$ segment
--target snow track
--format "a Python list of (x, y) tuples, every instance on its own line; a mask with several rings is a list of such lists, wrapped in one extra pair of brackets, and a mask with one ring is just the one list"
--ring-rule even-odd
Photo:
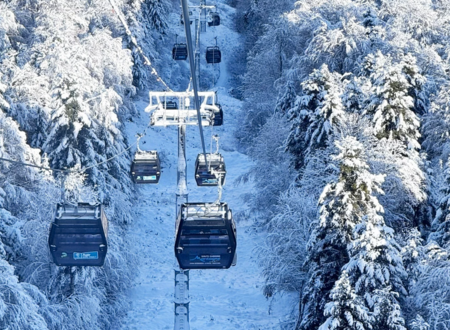
[[(255, 250), (263, 241), (263, 234), (255, 231), (250, 220), (244, 216), (249, 208), (242, 196), (252, 192), (252, 184), (235, 185), (236, 178), (247, 171), (252, 164), (250, 159), (236, 150), (233, 134), (237, 124), (237, 113), (241, 105), (239, 101), (229, 96), (227, 92), (229, 88), (226, 67), (227, 54), (239, 40), (238, 34), (230, 29), (233, 9), (219, 2), (219, 7), (223, 25), (208, 29), (201, 37), (202, 45), (213, 45), (215, 33), (219, 34), (219, 39), (224, 61), (221, 65), (221, 75), (217, 85), (220, 102), (224, 110), (224, 126), (205, 129), (205, 141), (209, 150), (211, 133), (219, 134), (221, 151), (227, 165), (227, 178), (224, 188), (222, 201), (227, 202), (233, 211), (237, 225), (238, 240), (237, 255), (237, 266), (226, 270), (190, 270), (190, 330), (216, 329), (220, 330), (249, 329), (280, 329), (279, 322), (293, 309), (294, 297), (285, 296), (272, 309), (270, 303), (262, 294), (263, 281), (255, 257)], [(174, 268), (176, 261), (174, 255), (175, 203), (177, 168), (177, 127), (149, 128), (147, 136), (141, 139), (141, 150), (157, 149), (160, 153), (163, 167), (159, 185), (137, 186), (140, 197), (137, 204), (139, 217), (135, 221), (130, 236), (141, 258), (140, 264), (136, 266), (137, 280), (127, 294), (132, 307), (120, 329), (145, 329), (154, 330), (173, 329), (174, 315), (173, 295), (174, 291)], [(217, 188), (197, 187), (193, 175), (196, 156), (201, 150), (200, 140), (197, 127), (187, 127), (187, 149), (189, 202), (211, 202), (217, 198)], [(141, 117), (127, 127), (129, 141), (134, 141), (136, 132), (142, 132), (150, 120), (144, 110), (148, 103), (145, 99), (136, 103)], [(179, 29), (178, 21), (171, 20), (174, 29)], [(204, 68), (204, 54), (202, 46), (202, 65)]]

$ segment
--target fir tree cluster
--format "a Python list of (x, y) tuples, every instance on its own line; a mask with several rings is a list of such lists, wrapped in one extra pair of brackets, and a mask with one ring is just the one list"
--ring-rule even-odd
[(246, 71), (241, 79), (244, 102), (241, 129), (235, 135), (256, 162), (246, 177), (254, 176), (255, 184), (267, 189), (257, 189), (251, 198), (257, 225), (267, 231), (266, 245), (261, 247), (260, 260), (266, 282), (264, 292), (268, 298), (283, 292), (298, 292), (299, 304), (286, 328), (299, 330), (364, 329), (445, 329), (450, 327), (448, 277), (450, 264), (448, 260), (450, 211), (449, 204), (449, 118), (448, 35), (448, 3), (428, 1), (399, 1), (303, 0), (281, 2), (278, 9), (265, 1), (237, 3), (237, 28), (252, 29), (246, 36)]
[[(127, 238), (129, 224), (133, 222), (135, 193), (129, 174), (131, 156), (127, 149), (129, 145), (123, 133), (123, 122), (137, 115), (132, 98), (145, 83), (151, 84), (150, 68), (143, 66), (120, 21), (109, 1), (27, 0), (0, 1), (0, 157), (19, 162), (55, 169), (89, 169), (83, 173), (75, 173), (65, 177), (65, 201), (71, 202), (103, 203), (109, 220), (108, 260), (102, 268), (85, 267), (60, 268), (51, 262), (47, 242), (50, 223), (53, 219), (56, 203), (61, 200), (60, 173), (0, 161), (0, 329), (110, 329), (119, 325), (119, 320), (127, 311), (124, 293), (136, 275), (133, 266), (138, 262)], [(155, 52), (154, 39), (164, 32), (170, 2), (163, 0), (124, 1), (115, 0), (138, 40), (147, 40), (144, 47), (150, 55)]]

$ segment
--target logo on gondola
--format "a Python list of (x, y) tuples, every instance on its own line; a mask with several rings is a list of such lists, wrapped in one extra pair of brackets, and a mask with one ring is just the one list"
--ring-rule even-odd
[(74, 252), (73, 255), (74, 260), (87, 260), (98, 259), (98, 251), (94, 251), (92, 252)]
[(61, 254), (61, 258), (63, 258), (67, 257), (67, 253), (66, 252), (62, 252)]
[(211, 264), (216, 263), (220, 263), (220, 255), (204, 255), (198, 256), (198, 255), (193, 258), (190, 259), (190, 262), (195, 263)]
[(203, 178), (202, 183), (207, 184), (214, 184), (218, 183), (218, 180), (216, 179), (204, 179)]

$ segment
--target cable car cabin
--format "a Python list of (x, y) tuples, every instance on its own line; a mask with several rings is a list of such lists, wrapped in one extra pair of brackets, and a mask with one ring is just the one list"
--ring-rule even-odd
[(131, 173), (133, 180), (136, 184), (156, 184), (159, 182), (161, 170), (160, 160), (157, 151), (138, 151), (135, 155), (134, 159), (131, 166)]
[[(184, 25), (184, 19), (183, 14), (180, 14), (180, 21), (181, 25)], [(191, 12), (193, 11), (189, 11), (189, 17), (191, 17), (193, 13)], [(194, 22), (192, 21), (194, 20), (190, 19), (190, 25)]]
[[(213, 126), (219, 126), (223, 125), (223, 111), (221, 105), (218, 103), (216, 103), (215, 102), (215, 106), (219, 109), (217, 110), (216, 108), (212, 108), (214, 116), (214, 119)], [(209, 101), (208, 105), (212, 105)], [(216, 102), (217, 102), (217, 94), (216, 96)]]
[(213, 64), (222, 62), (221, 61), (221, 52), (218, 46), (210, 46), (212, 47), (207, 47), (206, 52), (206, 60), (208, 64)]
[(221, 175), (221, 185), (225, 185), (226, 168), (224, 160), (221, 154), (216, 154), (206, 153), (207, 162), (205, 162), (204, 154), (198, 154), (195, 165), (195, 179), (198, 186), (217, 186), (219, 183), (219, 178), (213, 173), (215, 172)]
[(54, 221), (51, 225), (48, 243), (53, 260), (57, 266), (103, 266), (107, 251), (107, 238), (108, 224), (102, 204), (93, 205), (86, 203), (78, 203), (77, 206), (66, 204), (58, 204)]
[(236, 228), (231, 211), (226, 203), (221, 203), (217, 205), (201, 203), (188, 203), (182, 204), (176, 225), (175, 254), (181, 269), (226, 269), (236, 264), (236, 249), (237, 243)]
[(186, 60), (188, 56), (188, 54), (187, 45), (184, 43), (178, 43), (174, 45), (172, 52), (172, 56), (174, 60)]
[(168, 101), (164, 103), (164, 108), (167, 109), (172, 109), (170, 110), (176, 109), (174, 110), (178, 109), (178, 106), (177, 102), (173, 101)]
[(214, 121), (213, 126), (219, 126), (223, 125), (223, 112), (222, 108), (220, 104), (216, 104), (216, 105), (219, 109), (219, 111), (214, 111)]
[(218, 13), (216, 12), (212, 12), (210, 15), (210, 20), (208, 21), (208, 25), (209, 27), (214, 26), (219, 26), (220, 24), (220, 17)]

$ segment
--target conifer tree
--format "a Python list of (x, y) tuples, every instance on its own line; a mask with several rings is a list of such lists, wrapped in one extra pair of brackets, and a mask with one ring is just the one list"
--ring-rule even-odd
[(349, 245), (350, 261), (344, 267), (348, 272), (354, 283), (356, 293), (365, 299), (365, 304), (375, 318), (371, 323), (373, 329), (400, 330), (406, 330), (399, 302), (399, 294), (406, 294), (401, 279), (407, 277), (403, 266), (400, 246), (395, 242), (393, 230), (384, 224), (384, 220), (380, 213), (384, 211), (374, 196), (368, 196), (372, 204), (360, 224), (355, 227), (355, 240)]
[[(37, 288), (26, 283), (20, 283), (17, 276), (14, 273), (14, 267), (5, 260), (8, 258), (2, 243), (0, 240), (0, 285), (1, 289), (0, 298), (0, 328), (5, 329), (25, 329), (36, 330), (47, 329), (47, 325), (44, 318), (39, 314), (39, 305), (28, 292), (38, 293)], [(5, 210), (0, 208), (0, 223), (8, 222), (10, 215)], [(45, 301), (41, 294), (39, 298)]]
[[(369, 172), (362, 144), (352, 137), (347, 137), (336, 143), (341, 152), (336, 158), (342, 160), (340, 179), (341, 189), (337, 185), (335, 189), (345, 196), (341, 199), (342, 205), (334, 202), (324, 204), (334, 211), (338, 209), (340, 213), (353, 216), (352, 221), (342, 222), (342, 218), (333, 217), (335, 223), (343, 223), (340, 227), (343, 232), (350, 236), (344, 237), (347, 243), (348, 263), (342, 268), (347, 271), (356, 294), (364, 299), (355, 301), (350, 297), (351, 301), (341, 303), (353, 304), (360, 303), (353, 308), (360, 311), (367, 310), (371, 317), (354, 315), (361, 324), (359, 329), (387, 329), (404, 330), (404, 320), (401, 315), (397, 295), (406, 293), (402, 284), (402, 278), (405, 274), (399, 247), (394, 238), (393, 230), (384, 224), (384, 218), (379, 214), (384, 211), (374, 194), (382, 193), (381, 186), (383, 179), (383, 175), (374, 175)], [(335, 315), (331, 315), (323, 325), (329, 325)], [(353, 317), (346, 320), (355, 320)]]
[(320, 210), (320, 219), (313, 233), (309, 244), (307, 264), (309, 268), (309, 281), (303, 297), (303, 303), (305, 307), (304, 315), (299, 316), (302, 318), (300, 329), (316, 329), (325, 322), (324, 315), (325, 304), (329, 302), (329, 294), (334, 284), (338, 279), (341, 273), (341, 269), (349, 260), (347, 246), (352, 240), (354, 228), (361, 223), (363, 217), (372, 206), (371, 194), (380, 191), (379, 184), (382, 180), (382, 176), (373, 175), (368, 172), (368, 166), (366, 162), (362, 144), (353, 137), (349, 136), (340, 141), (336, 141), (336, 145), (339, 150), (339, 154), (333, 158), (338, 164), (340, 170), (338, 179), (330, 183), (325, 187), (319, 200)]
[(446, 247), (450, 242), (450, 156), (445, 165), (444, 172), (444, 182), (441, 186), (440, 192), (442, 197), (439, 202), (439, 204), (432, 224), (432, 228), (433, 232), (429, 235), (429, 240), (433, 240), (437, 243), (442, 247)]
[(159, 32), (164, 34), (164, 32), (168, 25), (167, 21), (167, 17), (169, 13), (169, 2), (166, 0), (143, 0), (142, 5), (143, 18), (151, 24), (152, 28), (156, 29)]
[(331, 73), (325, 64), (319, 70), (315, 70), (310, 75), (308, 79), (302, 83), (303, 94), (297, 98), (296, 104), (288, 113), (289, 118), (292, 122), (291, 131), (287, 143), (287, 149), (295, 156), (296, 162), (296, 168), (302, 167), (306, 157), (316, 149), (325, 148), (331, 135), (335, 132), (344, 121), (345, 113), (341, 98), (341, 88), (340, 84), (341, 76), (337, 73)]
[(319, 330), (359, 330), (372, 329), (373, 316), (371, 316), (368, 310), (362, 302), (362, 297), (357, 295), (351, 284), (347, 271), (344, 270), (335, 285), (330, 294), (331, 301), (325, 305), (325, 316), (329, 316), (328, 317), (324, 324), (320, 326)]
[(450, 154), (450, 83), (447, 82), (441, 86), (436, 96), (431, 104), (429, 112), (424, 115), (422, 129), (424, 139), (422, 145), (426, 150), (430, 159), (438, 160), (442, 162), (446, 162), (448, 157)]
[(403, 74), (405, 75), (409, 85), (408, 92), (409, 96), (413, 97), (414, 102), (414, 106), (413, 110), (416, 115), (421, 116), (428, 112), (429, 107), (430, 103), (429, 97), (425, 88), (425, 85), (427, 81), (426, 77), (422, 73), (417, 63), (416, 57), (414, 57), (411, 53), (407, 53), (401, 57), (399, 65), (402, 69)]
[(286, 84), (285, 91), (284, 89), (283, 95), (282, 95), (278, 98), (276, 107), (276, 111), (282, 113), (280, 114), (285, 114), (289, 112), (295, 105), (296, 99), (297, 97), (294, 82), (290, 79)]
[(409, 91), (412, 87), (403, 70), (404, 65), (393, 63), (391, 56), (384, 56), (379, 50), (375, 55), (371, 54), (367, 56), (364, 65), (365, 70), (368, 72), (372, 85), (370, 92), (371, 98), (367, 107), (367, 112), (371, 114), (375, 129), (376, 136), (380, 139), (384, 138), (401, 140), (408, 149), (417, 149), (421, 147), (417, 140), (420, 136), (419, 129), (420, 122), (418, 117), (414, 112), (414, 99), (409, 95)]
[[(46, 329), (47, 326), (40, 309), (41, 305), (47, 304), (47, 299), (41, 294), (36, 286), (19, 280), (18, 274), (28, 265), (34, 262), (37, 258), (37, 254), (28, 254), (27, 250), (38, 242), (30, 242), (24, 234), (24, 227), (29, 219), (38, 219), (49, 210), (38, 194), (45, 194), (46, 182), (36, 169), (22, 166), (1, 160), (0, 165), (0, 329)], [(23, 162), (41, 165), (39, 150), (30, 148), (26, 143), (25, 133), (19, 130), (19, 125), (11, 118), (6, 116), (0, 108), (0, 157), (19, 162)], [(10, 107), (4, 99), (4, 107)], [(0, 93), (0, 102), (2, 97)]]

